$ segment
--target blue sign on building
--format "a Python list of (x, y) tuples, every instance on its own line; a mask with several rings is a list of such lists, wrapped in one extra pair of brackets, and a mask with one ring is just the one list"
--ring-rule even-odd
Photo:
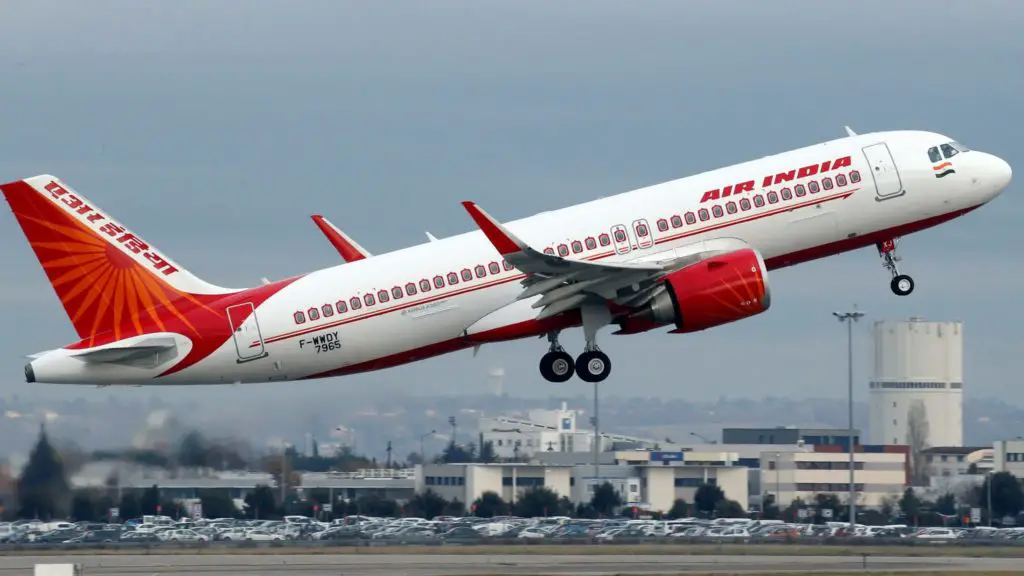
[(565, 430), (571, 430), (571, 418), (565, 416), (562, 420), (562, 429)]
[(673, 452), (652, 451), (650, 454), (650, 461), (683, 461), (684, 459), (683, 452), (679, 451)]

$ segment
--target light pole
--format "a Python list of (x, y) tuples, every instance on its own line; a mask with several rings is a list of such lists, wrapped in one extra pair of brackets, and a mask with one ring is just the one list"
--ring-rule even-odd
[(853, 324), (866, 314), (862, 311), (858, 311), (854, 304), (854, 310), (846, 312), (833, 312), (834, 316), (841, 322), (846, 322), (848, 330), (848, 438), (849, 460), (849, 529), (851, 535), (855, 533), (856, 519), (855, 468), (853, 414), (853, 361), (852, 328)]
[(432, 435), (436, 433), (436, 429), (426, 433), (422, 434), (420, 438), (420, 447), (421, 465), (425, 464), (424, 443), (425, 438)]
[(780, 460), (781, 452), (775, 452), (775, 504), (778, 512), (777, 515), (778, 519), (781, 519), (780, 479)]
[(987, 498), (988, 525), (991, 529), (993, 520), (992, 515), (992, 482), (993, 474), (994, 470), (990, 470), (987, 474), (986, 478), (987, 486), (987, 491), (986, 489)]

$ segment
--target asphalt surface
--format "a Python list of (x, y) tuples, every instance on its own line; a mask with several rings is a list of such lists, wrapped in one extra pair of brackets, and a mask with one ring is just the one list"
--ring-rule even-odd
[(81, 565), (81, 576), (129, 575), (134, 576), (162, 576), (184, 574), (192, 576), (272, 576), (297, 574), (303, 576), (358, 576), (579, 575), (710, 573), (746, 573), (792, 571), (813, 573), (827, 570), (874, 571), (952, 570), (1024, 572), (1024, 565), (1020, 558), (900, 557), (817, 556), (786, 557), (782, 556), (588, 555), (282, 555), (203, 555), (196, 556), (181, 555), (0, 557), (0, 576), (32, 575), (36, 563), (50, 564), (71, 563)]

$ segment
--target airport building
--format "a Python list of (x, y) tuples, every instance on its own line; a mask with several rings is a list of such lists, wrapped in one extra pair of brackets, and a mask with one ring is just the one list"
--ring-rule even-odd
[[(834, 445), (847, 446), (851, 435), (847, 429), (825, 428), (801, 428), (785, 426), (780, 426), (772, 428), (725, 428), (722, 433), (723, 443), (728, 445), (743, 444), (797, 445), (801, 443), (807, 445)], [(852, 433), (854, 445), (861, 444), (860, 430), (854, 429)]]
[(1019, 478), (1024, 479), (1024, 439), (997, 441), (993, 443), (992, 456), (992, 472), (1008, 472)]
[(879, 321), (873, 325), (874, 365), (869, 391), (869, 439), (871, 444), (910, 444), (925, 447), (937, 446), (950, 447), (963, 446), (963, 353), (962, 322), (927, 322), (915, 317), (905, 321)]
[(925, 458), (925, 463), (929, 469), (929, 476), (933, 478), (946, 478), (974, 474), (984, 474), (992, 469), (993, 455), (993, 449), (988, 447), (930, 447), (921, 451)]
[[(842, 500), (849, 491), (849, 452), (838, 446), (815, 446), (811, 451), (763, 453), (761, 459), (761, 484), (766, 493), (774, 494), (779, 507), (787, 507), (794, 499), (811, 502), (818, 493), (836, 493)], [(906, 446), (857, 446), (854, 455), (854, 489), (858, 496), (857, 505), (875, 507), (881, 506), (885, 499), (899, 498), (910, 480), (909, 453)]]

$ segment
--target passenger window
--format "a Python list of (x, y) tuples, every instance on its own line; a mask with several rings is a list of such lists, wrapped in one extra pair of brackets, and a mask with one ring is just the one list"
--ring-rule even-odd
[(364, 295), (363, 300), (366, 306), (371, 306), (375, 305), (376, 301), (374, 295), (372, 294), (368, 294)]
[(417, 288), (415, 283), (410, 282), (405, 285), (405, 291), (408, 296), (413, 296), (417, 294)]
[(657, 226), (659, 230), (659, 231), (664, 232), (668, 230), (669, 228), (668, 221), (665, 219), (661, 219), (657, 220)]
[(328, 304), (324, 304), (321, 308), (322, 317), (326, 318), (330, 317), (334, 315), (334, 310), (332, 305)]
[(559, 244), (558, 247), (558, 255), (563, 257), (568, 255), (569, 254), (569, 250), (566, 244)]
[(473, 275), (471, 271), (468, 269), (462, 269), (461, 274), (463, 281), (470, 281), (473, 279)]
[(499, 264), (496, 262), (492, 262), (488, 264), (488, 269), (491, 274), (494, 275), (500, 274), (501, 270)]
[(754, 196), (753, 203), (756, 207), (761, 207), (765, 206), (765, 201), (763, 197), (759, 194)]
[(433, 278), (433, 283), (436, 288), (440, 289), (444, 288), (444, 279), (442, 276), (438, 275)]
[(734, 214), (738, 212), (737, 206), (735, 202), (730, 201), (726, 205), (726, 211), (730, 214)]
[(811, 181), (808, 185), (809, 192), (812, 194), (818, 193), (820, 190), (819, 185), (817, 181)]
[(942, 158), (938, 147), (933, 147), (928, 150), (928, 154), (931, 162), (935, 163), (940, 162)]
[(426, 279), (421, 279), (419, 283), (420, 291), (423, 292), (428, 292), (432, 289), (431, 288), (430, 282)]
[(710, 219), (709, 213), (707, 209), (700, 209), (698, 212), (699, 219), (702, 221), (706, 221)]
[(783, 188), (781, 191), (781, 196), (782, 200), (787, 201), (791, 199), (792, 199), (792, 193), (790, 189), (788, 188)]
[(349, 303), (350, 307), (353, 311), (361, 309), (362, 305), (361, 300), (357, 297), (352, 297)]
[(625, 242), (626, 240), (626, 236), (624, 231), (620, 229), (614, 231), (615, 236), (615, 240), (618, 242)]
[(769, 203), (773, 204), (778, 202), (778, 194), (774, 191), (769, 191), (767, 195), (768, 201)]
[(458, 274), (454, 272), (447, 273), (447, 282), (449, 286), (453, 286), (458, 284), (459, 282)]
[(294, 322), (297, 324), (301, 324), (306, 322), (306, 320), (305, 316), (303, 312), (299, 311), (294, 313)]
[(722, 208), (720, 205), (716, 205), (712, 207), (712, 212), (713, 216), (717, 218), (722, 217), (724, 213)]
[(555, 252), (553, 248), (549, 247), (547, 248), (545, 248), (543, 252), (548, 255), (555, 255)]
[(612, 243), (608, 234), (600, 234), (598, 238), (599, 242), (601, 246), (608, 246)]
[(378, 290), (377, 298), (380, 303), (384, 303), (389, 302), (390, 298), (387, 290)]
[(831, 177), (823, 177), (822, 180), (821, 184), (823, 189), (826, 190), (831, 190), (833, 187), (833, 182)]
[(398, 299), (402, 298), (404, 295), (401, 287), (395, 286), (397, 287), (393, 287), (391, 292), (392, 294), (392, 298), (397, 300)]
[(806, 187), (802, 184), (798, 184), (794, 187), (795, 195), (798, 197), (802, 197), (806, 195)]
[(642, 223), (635, 226), (635, 231), (638, 237), (645, 237), (648, 235), (648, 231), (647, 226)]
[(486, 275), (486, 268), (482, 265), (478, 265), (474, 267), (474, 272), (477, 278), (484, 278)]
[(696, 223), (696, 218), (693, 212), (687, 212), (685, 215), (685, 220), (687, 224), (692, 225)]
[(682, 226), (683, 224), (682, 219), (680, 216), (676, 215), (671, 218), (671, 223), (673, 228), (678, 228)]
[(514, 268), (512, 264), (506, 260), (503, 260), (502, 263), (504, 270), (509, 271), (513, 270)]
[(854, 170), (850, 172), (849, 177), (851, 182), (853, 183), (857, 183), (861, 181), (861, 177), (858, 170)]
[(741, 210), (746, 211), (751, 209), (751, 203), (749, 199), (747, 198), (742, 198), (740, 201), (740, 206)]
[(319, 311), (315, 308), (311, 308), (307, 310), (307, 315), (310, 321), (315, 321), (319, 319)]
[(841, 187), (847, 185), (847, 179), (845, 175), (843, 174), (839, 174), (834, 177), (836, 178), (835, 179), (836, 185)]
[(579, 241), (573, 241), (571, 244), (572, 249), (573, 253), (577, 254), (582, 252), (583, 251), (583, 247), (581, 242)]
[(940, 146), (942, 151), (945, 158), (948, 159), (957, 154), (959, 152), (954, 147), (949, 144), (944, 144)]
[(585, 245), (587, 249), (588, 250), (592, 250), (596, 249), (597, 245), (596, 241), (593, 237), (589, 237), (585, 239)]
[(345, 301), (340, 300), (336, 302), (335, 306), (338, 314), (342, 314), (348, 311), (348, 307)]

